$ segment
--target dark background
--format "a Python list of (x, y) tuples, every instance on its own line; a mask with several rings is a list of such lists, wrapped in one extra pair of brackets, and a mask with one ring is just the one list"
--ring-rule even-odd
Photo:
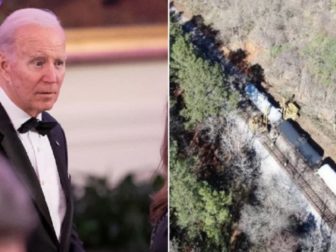
[(106, 26), (142, 24), (167, 23), (167, 0), (29, 0), (25, 1), (17, 0), (0, 0), (1, 5), (0, 8), (0, 20), (16, 9), (20, 8), (29, 7), (43, 8), (52, 10), (60, 19), (65, 27), (101, 26)]

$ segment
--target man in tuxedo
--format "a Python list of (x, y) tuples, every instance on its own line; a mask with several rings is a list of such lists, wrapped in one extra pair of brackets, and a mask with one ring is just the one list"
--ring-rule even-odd
[(73, 207), (68, 169), (67, 150), (65, 135), (62, 128), (53, 117), (46, 112), (52, 108), (58, 97), (64, 77), (66, 56), (65, 49), (65, 35), (59, 21), (55, 15), (48, 11), (38, 9), (28, 8), (15, 11), (4, 20), (0, 27), (0, 150), (9, 160), (17, 177), (23, 184), (33, 202), (34, 208), (38, 217), (38, 223), (27, 243), (27, 252), (80, 252), (84, 251), (82, 244), (73, 228)]

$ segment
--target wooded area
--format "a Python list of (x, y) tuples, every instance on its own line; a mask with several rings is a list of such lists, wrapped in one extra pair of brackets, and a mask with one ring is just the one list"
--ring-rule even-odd
[[(215, 60), (211, 60), (211, 46), (208, 42), (208, 48), (202, 48), (202, 42), (195, 46), (197, 38), (205, 39), (194, 30), (190, 33), (186, 32), (188, 25), (181, 26), (179, 16), (171, 16), (170, 93), (170, 212), (171, 240), (170, 245), (171, 251), (287, 251), (331, 251), (335, 246), (335, 237), (322, 222), (318, 221), (312, 213), (306, 200), (302, 196), (295, 185), (286, 177), (261, 170), (261, 157), (256, 152), (253, 143), (255, 137), (242, 129), (242, 122), (238, 120), (239, 95), (232, 88), (234, 80), (229, 73), (224, 72), (221, 67)], [(211, 26), (197, 25), (207, 34), (214, 31)], [(196, 22), (201, 19), (194, 18), (192, 22)], [(256, 66), (252, 69), (257, 70)]]
[[(299, 1), (283, 1), (279, 0), (265, 1), (258, 1), (253, 4), (247, 0), (238, 1), (228, 0), (197, 1), (185, 0), (177, 0), (173, 3), (181, 6), (187, 16), (202, 15), (206, 24), (211, 25), (213, 29), (218, 30), (218, 37), (223, 43), (225, 51), (241, 48), (248, 52), (248, 61), (252, 64), (260, 64), (264, 69), (266, 79), (264, 85), (268, 87), (271, 94), (275, 97), (281, 99), (282, 97), (288, 99), (293, 93), (301, 109), (301, 113), (304, 118), (309, 120), (316, 128), (316, 132), (320, 131), (324, 134), (335, 142), (336, 136), (335, 126), (336, 122), (336, 33), (334, 27), (336, 20), (336, 4), (334, 0), (315, 1), (311, 0)], [(335, 148), (331, 146), (325, 146), (325, 148), (332, 148), (328, 155), (335, 155)], [(307, 124), (307, 120), (301, 122)]]

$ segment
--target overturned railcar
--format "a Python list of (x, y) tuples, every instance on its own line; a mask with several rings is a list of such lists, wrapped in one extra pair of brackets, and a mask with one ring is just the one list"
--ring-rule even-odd
[(279, 124), (278, 128), (281, 135), (300, 153), (304, 160), (310, 167), (314, 168), (318, 167), (321, 163), (323, 156), (323, 150), (317, 146), (317, 144), (312, 141), (309, 137), (297, 130), (297, 126), (293, 126), (293, 122), (285, 120)]
[(329, 164), (325, 164), (321, 166), (321, 167), (317, 172), (322, 179), (325, 183), (336, 196), (336, 174), (335, 172)]
[(267, 96), (258, 90), (256, 86), (251, 83), (247, 83), (245, 87), (245, 93), (247, 96), (257, 108), (260, 111), (265, 115), (272, 124), (276, 124), (281, 121), (282, 115), (280, 108), (278, 108), (272, 105)]

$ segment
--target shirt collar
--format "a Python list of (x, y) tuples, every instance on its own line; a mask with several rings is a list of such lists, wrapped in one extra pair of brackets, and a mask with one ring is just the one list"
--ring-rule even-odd
[[(20, 108), (10, 99), (2, 88), (0, 88), (0, 101), (2, 105), (6, 111), (13, 125), (16, 130), (25, 122), (32, 117)], [(40, 120), (42, 119), (42, 116), (40, 112), (36, 118)]]

